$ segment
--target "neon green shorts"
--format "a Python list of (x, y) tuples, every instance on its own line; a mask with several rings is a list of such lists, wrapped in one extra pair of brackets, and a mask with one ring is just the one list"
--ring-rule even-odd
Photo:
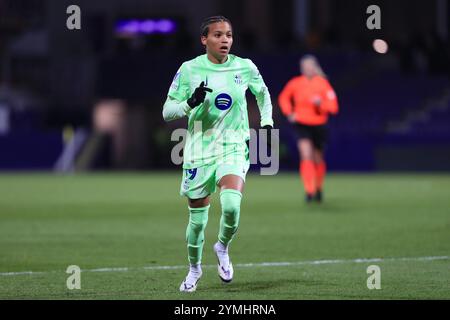
[(180, 191), (180, 195), (185, 196), (191, 199), (196, 199), (203, 198), (215, 192), (219, 181), (224, 176), (229, 174), (240, 176), (245, 182), (245, 178), (250, 166), (250, 161), (248, 159), (241, 162), (231, 163), (215, 163), (192, 169), (183, 169), (183, 176)]

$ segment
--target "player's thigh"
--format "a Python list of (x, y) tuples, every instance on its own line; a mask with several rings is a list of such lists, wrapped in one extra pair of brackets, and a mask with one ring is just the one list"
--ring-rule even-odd
[(301, 159), (304, 160), (312, 160), (313, 158), (313, 154), (314, 148), (313, 144), (312, 139), (306, 138), (300, 138), (297, 143), (300, 154)]
[(244, 189), (245, 182), (244, 181), (240, 176), (232, 174), (228, 174), (224, 176), (219, 180), (218, 185), (219, 186), (221, 191), (227, 189), (232, 189), (240, 191), (242, 193)]
[(324, 155), (323, 150), (315, 148), (314, 149), (313, 154), (314, 152), (313, 158), (314, 156), (314, 161), (315, 163), (319, 163), (323, 161), (324, 159)]
[(233, 163), (225, 163), (218, 165), (216, 173), (216, 183), (220, 188), (221, 190), (228, 189), (233, 189), (238, 191), (243, 192), (247, 172), (248, 172), (250, 165), (249, 159), (244, 156), (240, 161)]
[(209, 205), (209, 195), (216, 191), (215, 178), (215, 165), (206, 165), (201, 167), (189, 169), (183, 169), (183, 175), (181, 184), (180, 189), (180, 195), (185, 196), (189, 199), (189, 203), (199, 207)]
[(295, 125), (297, 136), (297, 146), (299, 153), (300, 159), (305, 160), (313, 160), (313, 151), (314, 147), (313, 142), (313, 127), (311, 126), (300, 123)]
[(188, 204), (190, 208), (201, 208), (209, 205), (210, 203), (210, 196), (205, 196), (207, 197), (196, 199), (192, 199), (188, 198)]
[(322, 125), (318, 126), (313, 127), (312, 134), (312, 139), (314, 151), (314, 157), (316, 161), (316, 157), (322, 157), (323, 159), (323, 152), (327, 143), (328, 133), (326, 126)]

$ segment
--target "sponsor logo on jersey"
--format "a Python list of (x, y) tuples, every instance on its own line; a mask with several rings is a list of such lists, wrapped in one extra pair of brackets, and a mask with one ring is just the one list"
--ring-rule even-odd
[(232, 100), (231, 96), (226, 93), (222, 93), (218, 95), (217, 96), (215, 100), (215, 106), (219, 109), (223, 111), (229, 109), (231, 106), (233, 101)]

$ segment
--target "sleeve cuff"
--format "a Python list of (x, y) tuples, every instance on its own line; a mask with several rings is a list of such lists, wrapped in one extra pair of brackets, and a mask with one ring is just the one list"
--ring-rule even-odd
[(267, 125), (271, 126), (273, 129), (274, 124), (272, 119), (264, 119), (266, 120), (262, 120), (260, 124), (261, 127), (263, 127)]
[(188, 116), (189, 116), (189, 115), (192, 110), (192, 108), (188, 105), (187, 100), (183, 102), (182, 105), (182, 109), (185, 115)]

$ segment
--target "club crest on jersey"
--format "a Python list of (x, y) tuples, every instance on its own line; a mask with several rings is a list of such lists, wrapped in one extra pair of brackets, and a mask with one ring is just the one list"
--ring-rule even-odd
[(239, 85), (242, 84), (242, 78), (240, 74), (236, 74), (234, 77), (234, 82)]
[(225, 93), (218, 94), (215, 100), (215, 105), (218, 109), (222, 110), (226, 110), (230, 108), (233, 102), (231, 96)]

